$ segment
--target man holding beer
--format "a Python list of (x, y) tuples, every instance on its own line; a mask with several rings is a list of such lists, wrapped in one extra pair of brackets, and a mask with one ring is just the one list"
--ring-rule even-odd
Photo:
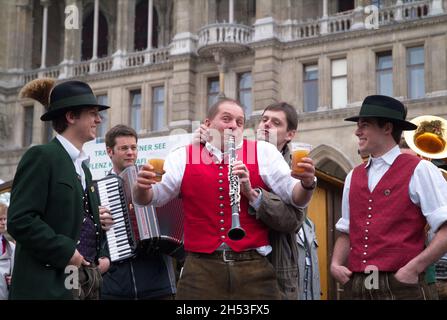
[[(281, 299), (280, 293), (273, 268), (265, 256), (271, 251), (268, 236), (268, 228), (253, 216), (248, 214), (248, 206), (259, 198), (258, 188), (271, 189), (286, 202), (301, 207), (306, 206), (310, 200), (313, 192), (310, 188), (314, 182), (314, 166), (307, 162), (301, 165), (305, 171), (299, 180), (291, 176), (289, 167), (275, 146), (263, 141), (257, 142), (242, 139), (245, 118), (243, 109), (237, 101), (223, 98), (209, 109), (204, 123), (211, 131), (212, 140), (204, 145), (193, 144), (176, 150), (167, 157), (164, 168), (166, 172), (161, 183), (154, 184), (155, 173), (151, 172), (152, 166), (146, 165), (140, 170), (136, 186), (137, 202), (144, 204), (151, 203), (156, 206), (162, 205), (180, 193), (182, 197), (185, 214), (184, 231), (184, 242), (187, 256), (182, 274), (178, 283), (177, 299)], [(229, 238), (228, 233), (232, 227), (231, 206), (229, 196), (229, 171), (225, 146), (224, 131), (234, 135), (236, 142), (236, 150), (237, 160), (232, 167), (233, 173), (238, 177), (241, 184), (240, 205), (240, 224), (247, 234), (240, 241)]]
[[(259, 197), (250, 207), (249, 213), (253, 214), (270, 228), (269, 239), (272, 249), (269, 259), (276, 270), (276, 274), (279, 286), (284, 299), (293, 300), (301, 299), (306, 300), (320, 299), (320, 289), (317, 250), (315, 243), (315, 231), (312, 223), (303, 209), (286, 203), (273, 193), (263, 189), (258, 188)], [(297, 174), (305, 170), (299, 167), (301, 162), (307, 162), (312, 164), (312, 160), (307, 158), (309, 151), (308, 145), (304, 144), (295, 150), (289, 145), (296, 134), (298, 122), (298, 114), (294, 107), (284, 102), (270, 104), (264, 111), (258, 125), (257, 136), (259, 140), (270, 142), (277, 147), (288, 164), (294, 163), (294, 169)], [(209, 138), (209, 129), (203, 125), (195, 131), (195, 142), (206, 143)], [(311, 189), (317, 187), (314, 183)]]

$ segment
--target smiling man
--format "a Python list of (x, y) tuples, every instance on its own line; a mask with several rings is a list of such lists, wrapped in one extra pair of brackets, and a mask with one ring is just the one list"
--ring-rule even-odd
[[(52, 126), (58, 135), (48, 144), (31, 147), (20, 160), (13, 182), (9, 211), (8, 230), (17, 243), (14, 270), (9, 299), (97, 299), (102, 273), (108, 270), (109, 262), (105, 252), (100, 252), (100, 245), (102, 234), (99, 221), (98, 202), (93, 190), (89, 188), (92, 178), (86, 162), (87, 158), (82, 149), (85, 142), (95, 139), (97, 126), (102, 122), (98, 112), (110, 107), (99, 105), (89, 85), (80, 81), (68, 81), (55, 85), (53, 79), (38, 79), (27, 84), (21, 91), (21, 96), (39, 101), (48, 109), (41, 117), (41, 121), (52, 121)], [(75, 269), (79, 283), (83, 285), (76, 289), (77, 283), (65, 280)], [(69, 268), (70, 272), (65, 268), (70, 265), (80, 269)]]
[[(154, 299), (158, 300), (167, 299), (172, 299), (175, 293), (175, 279), (172, 258), (159, 252), (148, 253), (143, 250), (138, 250), (135, 257), (123, 261), (113, 262), (110, 268), (110, 272), (106, 273), (103, 278), (103, 284), (101, 292), (101, 299), (111, 300), (116, 299), (127, 299), (131, 300), (142, 299)], [(127, 167), (135, 165), (138, 155), (138, 138), (137, 134), (133, 128), (123, 125), (116, 125), (106, 133), (105, 140), (107, 152), (112, 162), (112, 168), (108, 174), (120, 175)], [(108, 212), (101, 215), (101, 223), (105, 225), (111, 225), (110, 221), (112, 217)], [(130, 220), (134, 223), (134, 231), (138, 228), (133, 215)]]
[[(403, 130), (414, 130), (417, 126), (405, 120), (407, 112), (405, 106), (397, 100), (387, 96), (373, 95), (364, 99), (359, 115), (344, 120), (358, 122), (355, 134), (359, 138), (358, 146), (361, 154), (371, 154), (369, 160), (355, 168), (346, 178), (342, 202), (342, 217), (335, 226), (341, 233), (335, 245), (330, 269), (333, 277), (344, 286), (345, 297), (349, 299), (427, 299), (427, 288), (423, 272), (428, 266), (439, 259), (447, 250), (447, 184), (438, 169), (432, 164), (415, 156), (401, 153), (398, 145)], [(427, 222), (436, 234), (433, 240), (425, 249), (425, 226)], [(371, 269), (379, 273), (370, 275)]]

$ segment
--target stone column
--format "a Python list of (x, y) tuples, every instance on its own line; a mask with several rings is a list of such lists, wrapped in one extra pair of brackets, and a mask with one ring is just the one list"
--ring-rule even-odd
[(426, 79), (427, 96), (433, 97), (438, 96), (447, 96), (447, 74), (446, 70), (447, 66), (447, 58), (445, 54), (447, 46), (444, 40), (445, 35), (434, 35), (428, 38), (425, 46), (426, 50), (425, 56), (427, 57), (425, 65), (426, 74), (431, 74)]
[(406, 51), (406, 47), (401, 43), (395, 42), (397, 43), (393, 43), (392, 54), (393, 52), (393, 91), (394, 97), (400, 100), (404, 99), (407, 95), (407, 81), (406, 74), (407, 76), (406, 64), (406, 60), (407, 60), (406, 56), (407, 52)]
[(279, 79), (280, 65), (278, 49), (276, 49), (272, 46), (267, 47), (256, 48), (255, 55), (255, 61), (253, 69), (253, 82), (254, 110), (253, 115), (260, 115), (265, 107), (270, 104), (279, 100)]
[[(150, 51), (152, 50), (152, 46), (153, 26), (153, 0), (149, 0), (148, 3), (148, 26), (147, 41), (147, 45), (144, 64), (152, 64)], [(158, 18), (162, 19), (162, 15)]]
[(189, 0), (177, 0), (174, 4), (174, 17), (173, 21), (175, 21), (175, 35), (173, 39), (171, 44), (170, 55), (179, 55), (195, 53), (197, 45), (197, 36), (192, 32), (196, 32), (196, 30), (193, 30), (194, 8), (193, 3)]
[(277, 17), (277, 13), (275, 9), (277, 8), (277, 3), (276, 5), (277, 0), (257, 0), (256, 3), (256, 20), (268, 17), (272, 17), (276, 19)]
[(152, 45), (153, 27), (153, 0), (149, 0), (148, 7), (148, 32), (147, 37), (148, 35), (147, 42), (147, 49), (148, 51), (152, 49)]
[(113, 63), (112, 70), (122, 69), (125, 65), (125, 55), (129, 52), (133, 52), (134, 38), (134, 27), (135, 5), (135, 0), (118, 0), (117, 7), (117, 28), (117, 49), (113, 56)]
[(229, 0), (229, 24), (234, 23), (234, 0)]
[[(173, 20), (175, 24), (174, 28), (175, 36), (171, 43), (170, 58), (173, 64), (172, 81), (172, 90), (171, 109), (168, 117), (169, 129), (184, 129), (190, 132), (192, 121), (197, 120), (201, 120), (200, 115), (196, 113), (200, 110), (196, 100), (196, 59), (193, 57), (197, 49), (197, 37), (195, 33), (199, 28), (194, 28), (194, 19), (198, 20), (197, 15), (203, 15), (203, 11), (195, 13), (195, 4), (199, 0), (176, 0), (174, 4)], [(205, 5), (200, 7), (204, 11)]]
[(64, 58), (60, 65), (63, 67), (59, 76), (59, 79), (70, 78), (73, 74), (73, 64), (81, 60), (81, 29), (82, 25), (81, 21), (82, 13), (82, 0), (65, 0), (65, 15), (64, 43)]
[(41, 59), (41, 64), (40, 68), (42, 69), (46, 68), (46, 62), (47, 42), (47, 37), (48, 17), (48, 8), (50, 4), (50, 0), (41, 0), (40, 4), (43, 6), (43, 15), (42, 34), (42, 38)]
[(396, 2), (396, 6), (394, 16), (394, 20), (397, 21), (401, 21), (403, 19), (402, 14), (402, 7), (403, 3), (402, 0), (397, 0)]
[(219, 87), (220, 85), (219, 96), (221, 98), (225, 97), (225, 74), (226, 74), (228, 70), (228, 66), (227, 64), (228, 58), (223, 50), (218, 50), (213, 53), (215, 62), (216, 62), (218, 68), (219, 74)]
[(170, 129), (181, 128), (190, 132), (191, 130), (192, 121), (196, 120), (198, 121), (202, 120), (197, 112), (200, 110), (196, 102), (196, 82), (195, 59), (178, 57), (173, 59), (172, 98), (170, 115), (168, 116)]
[(92, 60), (96, 60), (97, 58), (98, 37), (98, 33), (99, 13), (99, 0), (94, 0), (94, 17), (93, 36), (93, 47)]
[(258, 0), (256, 8), (256, 20), (254, 26), (255, 29), (253, 42), (276, 38), (276, 21), (279, 15), (279, 1), (271, 0)]
[(332, 85), (331, 78), (331, 62), (329, 58), (324, 55), (320, 55), (318, 62), (318, 72), (319, 76), (318, 80), (319, 86), (318, 85), (319, 95), (319, 104), (318, 111), (330, 110), (331, 106), (331, 89)]
[(442, 0), (432, 0), (431, 3), (430, 8), (429, 15), (436, 15), (443, 14), (444, 12), (442, 2)]
[(320, 28), (320, 33), (323, 34), (327, 34), (328, 32), (328, 0), (322, 0), (323, 2), (323, 14), (321, 19)]

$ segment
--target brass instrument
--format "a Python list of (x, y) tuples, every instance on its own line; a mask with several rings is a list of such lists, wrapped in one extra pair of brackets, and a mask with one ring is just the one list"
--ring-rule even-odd
[(423, 158), (431, 160), (432, 159), (442, 159), (447, 158), (447, 145), (446, 141), (447, 137), (447, 120), (436, 116), (426, 115), (414, 118), (411, 122), (417, 125), (417, 129), (413, 131), (404, 131), (404, 138), (410, 149), (411, 149)]
[(414, 151), (417, 155), (424, 159), (431, 161), (436, 164), (447, 182), (447, 170), (438, 167), (443, 164), (447, 165), (447, 120), (436, 116), (427, 115), (414, 118), (411, 122), (418, 126), (416, 130), (412, 131), (404, 131), (404, 135), (405, 141), (410, 149)]

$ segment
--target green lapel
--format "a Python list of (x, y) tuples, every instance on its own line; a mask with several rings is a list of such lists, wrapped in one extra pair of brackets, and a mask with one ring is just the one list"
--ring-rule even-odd
[(60, 154), (63, 158), (60, 164), (60, 168), (61, 172), (65, 175), (68, 181), (73, 185), (80, 196), (81, 200), (83, 193), (81, 181), (79, 179), (71, 157), (57, 138), (55, 138), (49, 143), (55, 145), (56, 149), (60, 149)]

